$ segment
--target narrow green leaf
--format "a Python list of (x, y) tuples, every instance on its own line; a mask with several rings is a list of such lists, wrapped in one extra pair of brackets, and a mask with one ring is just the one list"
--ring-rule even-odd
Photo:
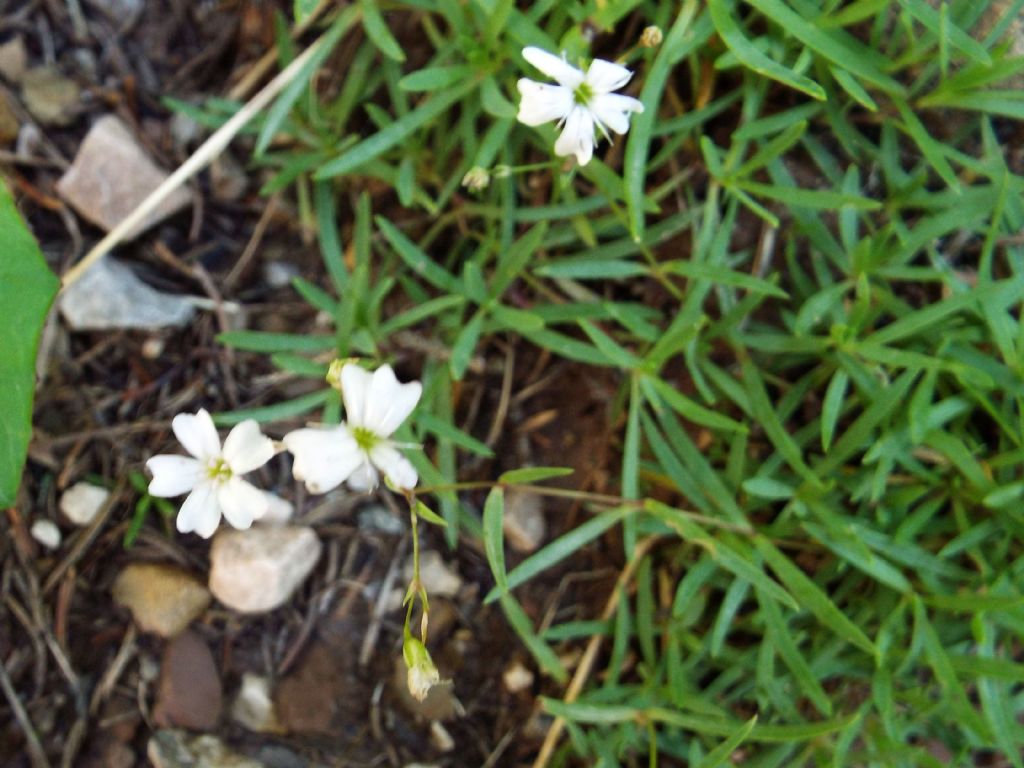
[(708, 0), (708, 6), (712, 19), (721, 39), (736, 56), (740, 62), (753, 71), (802, 92), (819, 101), (825, 101), (827, 97), (825, 90), (816, 82), (783, 66), (762, 53), (744, 34), (733, 18), (730, 3), (725, 0)]
[(503, 593), (508, 592), (509, 587), (505, 561), (503, 524), (504, 514), (504, 490), (500, 487), (494, 487), (489, 493), (485, 502), (483, 514), (483, 525), (485, 552), (495, 580), (497, 589)]
[(431, 96), (420, 106), (325, 164), (317, 172), (314, 178), (318, 180), (326, 179), (352, 172), (362, 165), (397, 146), (422, 127), (432, 122), (477, 86), (476, 79), (470, 79), (461, 84)]
[(524, 485), (536, 483), (548, 479), (567, 476), (573, 474), (574, 470), (570, 468), (558, 467), (526, 467), (508, 471), (499, 476), (498, 482), (507, 485), (514, 485), (519, 484)]
[(763, 536), (755, 536), (754, 543), (756, 549), (776, 574), (782, 583), (797, 600), (801, 607), (809, 611), (841, 638), (865, 651), (873, 656), (877, 656), (878, 652), (871, 640), (840, 610), (818, 586)]
[(335, 336), (301, 335), (242, 330), (244, 331), (228, 331), (217, 335), (217, 341), (231, 347), (242, 350), (265, 353), (288, 352), (322, 352), (334, 349), (336, 344)]
[(380, 51), (389, 58), (399, 63), (404, 62), (406, 57), (400, 45), (391, 32), (378, 7), (376, 0), (361, 0), (359, 6), (363, 19), (363, 25), (367, 36)]

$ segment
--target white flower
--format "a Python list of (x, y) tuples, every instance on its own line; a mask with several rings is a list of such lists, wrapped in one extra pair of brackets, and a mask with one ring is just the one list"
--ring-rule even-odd
[(269, 504), (266, 494), (238, 476), (262, 467), (275, 453), (274, 442), (262, 434), (255, 420), (246, 420), (236, 425), (227, 436), (222, 449), (219, 436), (208, 412), (202, 408), (195, 414), (178, 414), (172, 421), (172, 430), (191, 457), (176, 455), (160, 455), (150, 458), (145, 464), (153, 476), (148, 489), (151, 496), (172, 497), (189, 493), (180, 510), (177, 519), (177, 531), (184, 533), (193, 531), (204, 538), (209, 538), (218, 527), (222, 513), (234, 528), (245, 529), (266, 513)]
[(417, 472), (389, 438), (414, 409), (422, 393), (420, 382), (399, 383), (390, 365), (383, 365), (371, 374), (353, 363), (346, 363), (341, 369), (340, 384), (347, 422), (335, 427), (313, 427), (300, 429), (285, 435), (283, 442), (294, 457), (293, 475), (304, 483), (311, 493), (323, 493), (347, 481), (352, 490), (363, 491), (373, 489), (379, 481), (379, 473), (383, 473), (392, 485), (399, 488), (413, 488), (418, 480)]
[(555, 145), (555, 153), (560, 156), (575, 155), (580, 165), (584, 165), (591, 159), (596, 142), (595, 127), (610, 141), (609, 130), (621, 135), (629, 129), (629, 112), (644, 112), (640, 100), (612, 92), (626, 85), (633, 74), (621, 65), (595, 58), (585, 73), (569, 64), (565, 60), (536, 47), (528, 47), (523, 50), (523, 57), (536, 68), (557, 81), (558, 85), (543, 84), (524, 78), (517, 82), (522, 97), (517, 117), (520, 122), (533, 127), (557, 119), (563, 130)]

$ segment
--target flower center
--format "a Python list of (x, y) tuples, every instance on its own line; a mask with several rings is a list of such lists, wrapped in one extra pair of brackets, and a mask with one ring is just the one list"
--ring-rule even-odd
[(228, 480), (232, 477), (233, 473), (230, 467), (223, 458), (217, 458), (210, 463), (207, 468), (207, 475), (209, 479), (223, 482)]
[(593, 97), (594, 93), (590, 85), (586, 82), (583, 82), (578, 85), (574, 91), (574, 98), (576, 103), (586, 107)]
[(354, 427), (352, 430), (353, 437), (358, 447), (367, 454), (380, 442), (381, 438), (368, 428), (362, 427)]

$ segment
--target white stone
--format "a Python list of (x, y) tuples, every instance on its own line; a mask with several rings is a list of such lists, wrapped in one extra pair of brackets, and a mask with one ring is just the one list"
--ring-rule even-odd
[(275, 494), (268, 492), (263, 492), (269, 503), (266, 513), (258, 521), (260, 525), (276, 526), (285, 525), (291, 520), (294, 515), (294, 505), (289, 501)]
[(284, 604), (311, 573), (320, 556), (322, 545), (312, 528), (297, 526), (257, 526), (246, 530), (222, 529), (214, 538), (210, 553), (211, 565), (209, 587), (214, 596), (228, 607), (243, 613), (261, 613), (270, 611)]
[(509, 489), (505, 497), (503, 527), (506, 539), (511, 548), (523, 554), (534, 552), (543, 543), (546, 533), (546, 525), (543, 506), (543, 499), (539, 494), (516, 489)]
[(534, 682), (534, 674), (519, 661), (516, 661), (505, 669), (502, 677), (506, 690), (514, 694), (525, 690), (531, 687)]
[[(150, 159), (127, 125), (114, 115), (108, 115), (97, 120), (82, 143), (72, 165), (57, 183), (57, 192), (85, 218), (105, 230), (110, 231), (125, 218), (169, 176)], [(131, 239), (165, 218), (188, 206), (191, 202), (191, 192), (180, 186), (142, 222), (130, 230), (126, 239)]]
[(62, 494), (59, 504), (60, 510), (69, 521), (78, 526), (86, 526), (90, 524), (110, 497), (110, 493), (107, 489), (85, 482), (78, 482)]
[(275, 712), (270, 682), (267, 678), (247, 673), (242, 676), (241, 686), (232, 707), (231, 713), (234, 720), (249, 730), (258, 733), (280, 733), (282, 729)]
[(434, 747), (439, 751), (443, 753), (451, 752), (456, 746), (455, 741), (448, 730), (443, 725), (441, 722), (434, 720), (430, 726), (430, 739)]
[(56, 524), (49, 520), (38, 520), (31, 525), (30, 532), (35, 540), (48, 549), (55, 550), (60, 546), (62, 538), (61, 533)]
[(188, 322), (194, 311), (193, 301), (187, 297), (165, 294), (154, 289), (138, 278), (130, 268), (108, 256), (104, 256), (82, 274), (80, 278), (63, 291), (59, 300), (59, 311), (72, 330), (137, 329), (150, 330), (169, 326), (180, 327)]
[[(433, 549), (420, 553), (420, 579), (429, 596), (454, 597), (460, 591), (463, 581), (454, 569), (446, 564), (440, 554)], [(405, 568), (405, 578), (411, 581), (413, 574), (413, 563), (411, 557)]]

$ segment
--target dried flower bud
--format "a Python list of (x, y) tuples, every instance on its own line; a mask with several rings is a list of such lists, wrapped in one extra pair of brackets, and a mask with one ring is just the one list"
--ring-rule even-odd
[(474, 166), (465, 174), (462, 180), (462, 185), (471, 191), (480, 191), (484, 189), (489, 185), (490, 179), (490, 175), (487, 170), (479, 166)]
[(407, 633), (403, 646), (403, 655), (407, 668), (407, 684), (411, 695), (419, 701), (425, 700), (431, 688), (440, 682), (440, 674), (424, 644), (418, 639)]
[(642, 32), (640, 39), (640, 46), (647, 48), (654, 48), (661, 44), (663, 40), (663, 31), (657, 26), (653, 25), (645, 28)]

